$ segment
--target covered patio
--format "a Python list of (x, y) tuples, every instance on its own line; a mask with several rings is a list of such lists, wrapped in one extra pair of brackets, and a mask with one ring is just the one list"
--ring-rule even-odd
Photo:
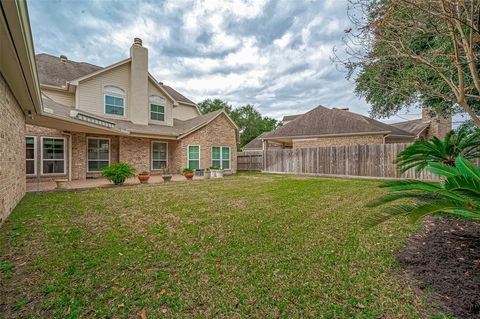
[[(57, 188), (57, 183), (54, 181), (40, 181), (32, 180), (27, 182), (26, 187), (27, 192), (47, 191), (62, 190), (77, 190), (93, 188), (97, 188), (114, 187), (114, 186), (111, 182), (104, 178), (96, 178), (92, 179), (65, 181), (65, 188)], [(161, 175), (152, 175), (149, 180), (146, 184), (154, 184), (165, 183)], [(177, 182), (187, 182), (187, 179), (183, 175), (179, 174), (174, 174), (170, 182), (166, 183)], [(124, 185), (139, 185), (140, 183), (137, 177), (127, 179)], [(205, 178), (202, 176), (194, 176), (193, 180), (202, 180)]]

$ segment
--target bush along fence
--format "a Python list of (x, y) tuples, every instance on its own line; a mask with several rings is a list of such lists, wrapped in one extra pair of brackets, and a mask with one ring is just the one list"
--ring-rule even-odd
[[(418, 174), (412, 169), (402, 174), (394, 163), (399, 153), (412, 143), (398, 143), (396, 144), (379, 144), (312, 148), (292, 149), (269, 149), (265, 151), (251, 151), (238, 153), (238, 170), (253, 170), (277, 173), (337, 176), (350, 176), (388, 178), (400, 178), (430, 180), (439, 180), (438, 176), (425, 171)], [(479, 164), (478, 160), (474, 163)]]

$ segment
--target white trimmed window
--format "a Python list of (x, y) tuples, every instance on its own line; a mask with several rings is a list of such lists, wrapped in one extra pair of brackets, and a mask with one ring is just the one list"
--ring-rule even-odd
[(104, 99), (105, 110), (104, 108), (105, 114), (124, 116), (125, 112), (125, 91), (121, 88), (114, 86), (108, 85), (104, 87), (104, 93), (105, 101)]
[(41, 149), (42, 161), (41, 159), (42, 174), (46, 175), (51, 174), (65, 174), (65, 138), (45, 137), (41, 137)]
[(36, 138), (33, 136), (26, 136), (26, 174), (29, 175), (36, 175)]
[(199, 169), (200, 167), (200, 145), (188, 145), (187, 158), (188, 167), (192, 169)]
[(166, 168), (167, 164), (167, 149), (168, 151), (167, 143), (163, 142), (152, 142), (152, 170), (157, 170)]
[(164, 98), (156, 95), (153, 95), (149, 97), (150, 107), (150, 120), (157, 121), (165, 121), (165, 108), (166, 102)]
[(87, 138), (88, 150), (88, 155), (87, 172), (100, 172), (104, 167), (109, 166), (110, 160), (110, 140), (107, 138)]
[(230, 147), (229, 147), (212, 146), (212, 154), (211, 165), (214, 166), (219, 167), (223, 169), (230, 169)]

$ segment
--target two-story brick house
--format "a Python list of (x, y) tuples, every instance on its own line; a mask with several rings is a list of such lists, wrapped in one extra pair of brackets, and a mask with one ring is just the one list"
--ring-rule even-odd
[(61, 177), (72, 179), (84, 179), (99, 176), (102, 168), (112, 163), (120, 161), (130, 163), (139, 171), (147, 170), (154, 174), (165, 171), (180, 172), (184, 167), (203, 168), (219, 166), (228, 171), (236, 172), (236, 145), (238, 141), (238, 128), (225, 112), (219, 111), (201, 115), (196, 104), (172, 88), (156, 80), (148, 71), (148, 49), (142, 46), (141, 39), (136, 38), (130, 49), (129, 58), (104, 68), (87, 63), (70, 61), (64, 56), (57, 57), (45, 54), (36, 55), (36, 60), (43, 102), (43, 117), (30, 119), (36, 125), (26, 125), (26, 168), (27, 178), (55, 179)]

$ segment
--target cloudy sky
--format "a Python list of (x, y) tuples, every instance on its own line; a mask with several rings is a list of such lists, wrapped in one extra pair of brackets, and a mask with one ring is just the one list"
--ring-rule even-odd
[(331, 107), (347, 107), (356, 112), (368, 115), (369, 105), (354, 95), (354, 85), (346, 80), (345, 75), (330, 61), (333, 46), (341, 47), (343, 30), (349, 28), (346, 0), (307, 0), (201, 1), (177, 0), (155, 1), (115, 1), (29, 0), (29, 8), (36, 53), (44, 52), (56, 55), (65, 54), (69, 59), (106, 66), (128, 57), (128, 51), (134, 37), (140, 37), (149, 51), (149, 69), (157, 79), (175, 88), (194, 101), (218, 97), (234, 105), (253, 104), (264, 114), (280, 119), (283, 115), (302, 113), (320, 104)]

